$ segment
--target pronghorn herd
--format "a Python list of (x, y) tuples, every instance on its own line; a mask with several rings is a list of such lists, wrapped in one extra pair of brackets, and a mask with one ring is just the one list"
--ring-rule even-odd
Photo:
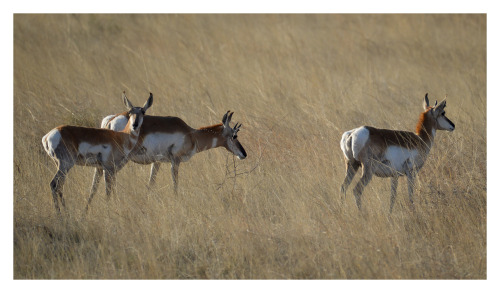
[[(88, 209), (100, 181), (104, 175), (106, 187), (106, 194), (108, 198), (114, 189), (116, 173), (130, 160), (139, 164), (151, 164), (149, 187), (154, 187), (156, 176), (162, 162), (170, 162), (174, 193), (178, 191), (178, 171), (181, 162), (186, 162), (197, 153), (217, 147), (223, 147), (240, 159), (245, 159), (247, 155), (237, 136), (241, 124), (236, 123), (234, 127), (229, 126), (234, 112), (227, 111), (222, 118), (223, 123), (194, 129), (177, 117), (146, 116), (146, 111), (153, 103), (152, 93), (143, 107), (134, 107), (123, 92), (123, 101), (128, 111), (119, 114), (107, 116), (102, 120), (101, 128), (91, 128), (65, 125), (54, 128), (41, 139), (46, 152), (54, 161), (58, 169), (50, 185), (56, 210), (60, 212), (59, 201), (65, 206), (62, 190), (68, 172), (75, 165), (95, 167), (95, 173), (86, 209)], [(346, 191), (358, 169), (362, 166), (362, 176), (353, 191), (358, 209), (361, 209), (361, 194), (373, 175), (380, 177), (391, 177), (390, 213), (393, 209), (399, 176), (407, 176), (409, 199), (413, 205), (413, 187), (416, 174), (422, 167), (433, 144), (436, 130), (454, 131), (455, 126), (445, 115), (446, 100), (431, 107), (426, 93), (424, 100), (424, 111), (420, 114), (415, 133), (406, 131), (380, 129), (368, 126), (363, 126), (343, 133), (340, 144), (346, 162), (346, 176), (341, 187), (342, 201), (345, 197)]]

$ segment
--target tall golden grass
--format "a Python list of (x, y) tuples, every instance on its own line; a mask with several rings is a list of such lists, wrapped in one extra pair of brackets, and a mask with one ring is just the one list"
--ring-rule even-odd
[[(486, 279), (486, 15), (88, 15), (15, 15), (14, 25), (14, 279)], [(222, 148), (197, 154), (189, 162), (181, 164), (179, 194), (173, 194), (169, 165), (161, 165), (157, 188), (147, 193), (149, 167), (130, 163), (117, 176), (117, 193), (107, 202), (102, 185), (86, 216), (84, 210), (94, 169), (77, 166), (70, 171), (64, 190), (67, 208), (60, 217), (55, 213), (49, 183), (57, 169), (42, 149), (41, 137), (51, 129), (62, 124), (98, 127), (103, 116), (124, 111), (120, 96), (124, 89), (132, 102), (143, 103), (151, 90), (156, 100), (148, 115), (179, 116), (194, 128), (219, 123), (227, 109), (235, 112), (232, 120), (244, 123), (238, 136), (249, 157), (240, 162)], [(457, 125), (454, 133), (438, 132), (428, 160), (416, 179), (414, 212), (409, 207), (405, 180), (401, 179), (393, 214), (389, 214), (390, 181), (375, 177), (363, 193), (363, 210), (358, 212), (350, 186), (346, 202), (341, 203), (340, 188), (344, 175), (344, 162), (339, 143), (342, 132), (363, 125), (395, 129), (414, 130), (426, 91), (432, 100), (441, 100), (447, 95), (447, 116)]]

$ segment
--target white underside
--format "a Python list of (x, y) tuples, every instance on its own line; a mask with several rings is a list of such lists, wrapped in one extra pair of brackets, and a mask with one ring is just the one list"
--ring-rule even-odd
[(374, 170), (375, 175), (383, 177), (406, 174), (414, 168), (418, 168), (419, 154), (418, 150), (409, 149), (398, 146), (389, 146), (386, 150), (384, 154), (383, 158), (380, 159), (380, 162), (375, 162), (374, 166)]
[(107, 144), (100, 144), (96, 145), (85, 142), (81, 142), (78, 149), (79, 155), (81, 155), (87, 163), (98, 163), (99, 161), (103, 162), (107, 162), (110, 157), (111, 151), (112, 150), (111, 145)]
[[(178, 157), (183, 150), (185, 139), (185, 135), (179, 132), (177, 133), (151, 133), (144, 137), (141, 147), (144, 151), (133, 155), (132, 160), (148, 161), (152, 158), (156, 161), (170, 161), (172, 157)], [(196, 152), (196, 148), (193, 148), (190, 153), (180, 157), (181, 161), (188, 161)]]

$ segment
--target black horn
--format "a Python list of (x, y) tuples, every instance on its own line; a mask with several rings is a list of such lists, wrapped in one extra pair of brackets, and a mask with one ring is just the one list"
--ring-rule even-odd
[(222, 122), (225, 126), (227, 118), (228, 114), (229, 113), (230, 113), (229, 109), (224, 115), (222, 119)]

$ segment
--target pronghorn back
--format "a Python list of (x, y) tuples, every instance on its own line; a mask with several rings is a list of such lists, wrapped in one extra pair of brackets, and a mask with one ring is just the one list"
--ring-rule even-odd
[[(185, 123), (181, 118), (170, 116), (151, 116), (145, 115), (143, 119), (143, 126), (141, 131), (140, 136), (144, 137), (145, 136), (152, 133), (177, 133), (175, 132), (187, 133), (191, 132), (195, 130)], [(123, 130), (128, 120), (127, 112), (115, 115), (110, 115), (106, 117), (102, 120), (101, 127), (117, 131)]]

